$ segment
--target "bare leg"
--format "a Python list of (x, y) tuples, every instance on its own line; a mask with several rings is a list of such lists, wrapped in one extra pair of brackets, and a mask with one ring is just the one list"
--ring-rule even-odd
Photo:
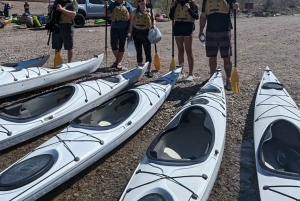
[(118, 58), (119, 50), (115, 50), (114, 52), (113, 50), (113, 53), (115, 57), (115, 63), (118, 63)]
[(67, 55), (68, 53), (68, 63), (72, 63), (71, 62), (73, 58), (73, 49), (69, 49), (71, 50), (68, 50)]
[(189, 68), (189, 72), (188, 76), (193, 76), (194, 61), (194, 57), (192, 49), (193, 35), (192, 35), (188, 37), (183, 37), (185, 46), (186, 53), (187, 55)]
[(117, 59), (116, 60), (118, 64), (118, 66), (120, 66), (122, 62), (122, 57), (123, 59), (124, 52), (118, 52)]
[(209, 57), (209, 61), (210, 71), (210, 75), (211, 77), (214, 73), (217, 67), (217, 57)]
[[(183, 41), (183, 37), (177, 37), (176, 35), (175, 40), (177, 45), (178, 51), (178, 59), (179, 65), (183, 64), (184, 62), (184, 48)], [(183, 70), (181, 72), (183, 75)]]
[(226, 57), (228, 58), (224, 58), (224, 68), (226, 75), (226, 82), (230, 82), (231, 75), (232, 71), (232, 63), (230, 59), (230, 57)]

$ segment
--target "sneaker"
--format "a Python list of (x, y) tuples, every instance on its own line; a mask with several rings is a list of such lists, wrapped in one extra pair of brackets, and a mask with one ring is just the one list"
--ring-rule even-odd
[(227, 82), (225, 86), (225, 88), (227, 91), (231, 91), (232, 90), (231, 87), (231, 83), (229, 82)]
[(189, 76), (184, 80), (187, 81), (193, 81), (194, 80), (194, 76)]

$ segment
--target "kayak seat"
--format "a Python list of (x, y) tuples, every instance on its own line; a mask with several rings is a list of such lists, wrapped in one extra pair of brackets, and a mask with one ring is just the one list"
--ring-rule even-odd
[(279, 171), (290, 172), (300, 174), (300, 133), (297, 127), (296, 127), (291, 123), (285, 120), (280, 120), (275, 122), (268, 128), (267, 133), (264, 138), (269, 138), (267, 139), (262, 139), (265, 140), (262, 145), (262, 152), (261, 157), (263, 162), (268, 168), (273, 169)]
[(195, 160), (201, 158), (209, 153), (210, 148), (212, 143), (212, 135), (210, 131), (203, 125), (206, 119), (206, 115), (201, 110), (195, 109), (187, 111), (187, 113), (183, 114), (178, 126), (171, 129), (164, 133), (157, 144), (155, 146), (150, 152), (151, 156), (158, 159), (167, 160)]

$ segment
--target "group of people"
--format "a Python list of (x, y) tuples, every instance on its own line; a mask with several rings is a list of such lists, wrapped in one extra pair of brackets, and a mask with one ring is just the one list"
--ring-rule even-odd
[[(5, 18), (8, 18), (9, 16), (9, 10), (13, 8), (14, 7), (10, 4), (12, 3), (5, 3), (4, 5), (4, 9), (3, 11)], [(27, 1), (25, 1), (24, 6), (24, 12), (30, 14), (29, 9), (29, 5)]]
[[(212, 76), (217, 66), (217, 55), (219, 51), (224, 61), (224, 69), (226, 73), (226, 82), (225, 89), (231, 90), (230, 80), (232, 69), (232, 63), (230, 57), (232, 56), (231, 45), (231, 30), (233, 27), (231, 22), (230, 15), (233, 9), (239, 12), (239, 5), (232, 0), (203, 0), (201, 13), (199, 18), (198, 5), (192, 0), (177, 0), (172, 1), (169, 15), (170, 19), (175, 20), (173, 32), (178, 50), (178, 59), (179, 65), (184, 66), (184, 54), (186, 52), (189, 69), (188, 75), (185, 80), (190, 81), (194, 79), (193, 73), (194, 65), (194, 58), (192, 49), (193, 39), (193, 34), (195, 30), (195, 21), (200, 18), (199, 38), (204, 35), (206, 39), (205, 44), (206, 56), (209, 57), (210, 75)], [(108, 5), (106, 0), (105, 6), (107, 9), (107, 15), (111, 18), (110, 43), (116, 61), (110, 66), (118, 69), (122, 69), (122, 60), (125, 50), (126, 41), (134, 40), (137, 56), (137, 62), (140, 66), (143, 62), (143, 55), (142, 51), (144, 48), (145, 61), (149, 63), (148, 69), (146, 75), (152, 78), (151, 65), (152, 65), (151, 44), (147, 36), (151, 27), (156, 24), (154, 17), (147, 7), (148, 3), (147, 0), (137, 0), (138, 4), (137, 8), (134, 12), (131, 4), (123, 0), (116, 0)], [(72, 56), (74, 30), (71, 25), (66, 28), (62, 28), (58, 34), (54, 34), (52, 40), (52, 46), (57, 52), (61, 50), (64, 42), (64, 47), (68, 52), (68, 62), (71, 62)], [(66, 23), (62, 22), (61, 28), (65, 23), (70, 24), (75, 15), (78, 10), (78, 5), (76, 0), (56, 0), (57, 4), (57, 11), (62, 13), (61, 17), (67, 18)], [(68, 8), (64, 5), (73, 2)], [(185, 77), (184, 70), (180, 79)], [(204, 28), (207, 23), (205, 35)]]

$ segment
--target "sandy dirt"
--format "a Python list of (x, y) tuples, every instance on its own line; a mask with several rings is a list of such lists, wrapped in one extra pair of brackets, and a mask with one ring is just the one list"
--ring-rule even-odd
[[(254, 18), (238, 17), (237, 22), (237, 64), (241, 85), (241, 94), (226, 92), (227, 104), (227, 134), (224, 154), (219, 173), (208, 201), (259, 201), (257, 185), (253, 143), (253, 119), (255, 91), (265, 67), (269, 66), (284, 85), (296, 103), (300, 102), (299, 88), (300, 84), (299, 78), (300, 26), (300, 17), (296, 15), (267, 18)], [(39, 200), (75, 200), (79, 201), (84, 200), (111, 201), (118, 199), (150, 143), (159, 132), (185, 103), (191, 97), (200, 89), (201, 83), (207, 79), (209, 75), (208, 60), (205, 56), (205, 50), (201, 45), (197, 37), (199, 27), (197, 22), (193, 45), (193, 49), (195, 57), (195, 76), (197, 77), (193, 83), (178, 83), (173, 90), (168, 98), (159, 110), (147, 124), (143, 126), (141, 130), (106, 156), (82, 172), (44, 196)], [(44, 66), (52, 65), (54, 53), (47, 44), (48, 36), (45, 30), (16, 29), (13, 23), (0, 30), (1, 37), (0, 62), (14, 62), (37, 57), (48, 53), (52, 56)], [(105, 27), (86, 27), (75, 29), (75, 52), (74, 61), (89, 59), (94, 55), (104, 53), (104, 41)], [(11, 148), (0, 152), (0, 172), (16, 161), (67, 126), (66, 124), (61, 127)], [(163, 22), (157, 24), (163, 35), (163, 39), (157, 44), (163, 70), (154, 74), (153, 80), (167, 73), (171, 59), (171, 22)], [(97, 71), (86, 76), (72, 81), (22, 94), (0, 99), (0, 107), (72, 82), (75, 83), (92, 77), (96, 78), (118, 73), (105, 66), (104, 61)], [(37, 13), (46, 12), (47, 3), (30, 3), (32, 12)], [(136, 59), (125, 55), (123, 65), (130, 69), (136, 66)], [(23, 8), (23, 2), (13, 2), (14, 7), (11, 13), (21, 12)], [(109, 66), (113, 61), (113, 56), (110, 48), (108, 48)], [(149, 81), (148, 77), (144, 77), (134, 86), (137, 86)], [(218, 65), (223, 67), (223, 63), (219, 56)], [(184, 70), (187, 74), (187, 62), (186, 58)], [(66, 53), (64, 50), (63, 55), (64, 61), (66, 61)], [(175, 55), (177, 55), (176, 46), (175, 47)]]

